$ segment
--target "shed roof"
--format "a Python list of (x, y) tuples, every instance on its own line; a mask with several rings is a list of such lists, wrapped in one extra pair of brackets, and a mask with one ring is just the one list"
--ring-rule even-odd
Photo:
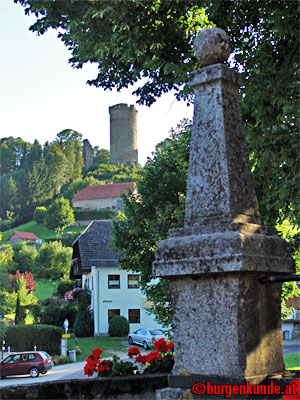
[(124, 183), (109, 184), (103, 185), (89, 186), (83, 189), (77, 193), (73, 199), (73, 201), (87, 200), (107, 198), (118, 198), (122, 194), (126, 193), (128, 189), (133, 192), (135, 188), (135, 182), (122, 182)]
[(15, 235), (22, 239), (27, 240), (39, 240), (40, 238), (36, 236), (36, 235), (31, 232), (15, 231), (14, 230), (10, 236), (9, 236), (7, 240), (11, 240), (9, 239), (14, 235)]

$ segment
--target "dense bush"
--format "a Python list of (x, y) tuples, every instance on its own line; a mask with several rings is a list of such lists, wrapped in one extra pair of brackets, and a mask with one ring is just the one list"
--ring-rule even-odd
[(11, 351), (26, 351), (33, 350), (36, 345), (38, 350), (45, 351), (52, 355), (60, 354), (60, 344), (62, 332), (62, 329), (54, 326), (44, 325), (37, 325), (33, 324), (31, 325), (17, 325), (8, 327), (6, 337), (6, 345), (11, 347)]
[(69, 275), (71, 259), (72, 257), (72, 248), (63, 247), (60, 241), (55, 241), (50, 243), (43, 243), (35, 259), (34, 266), (34, 273), (36, 277), (40, 278), (51, 279), (55, 280), (65, 276)]
[(36, 207), (33, 214), (33, 220), (40, 224), (43, 224), (47, 214), (47, 210), (46, 207), (42, 206), (38, 207)]
[(91, 298), (89, 290), (84, 289), (80, 298), (78, 312), (74, 324), (74, 334), (78, 337), (88, 337), (93, 335), (94, 329), (94, 324), (92, 319), (92, 315), (90, 310), (91, 302)]
[(35, 247), (33, 246), (28, 246), (23, 242), (18, 242), (14, 244), (13, 249), (14, 253), (13, 254), (13, 263), (9, 269), (9, 272), (13, 273), (17, 270), (19, 270), (21, 274), (28, 271), (31, 272), (34, 270), (34, 263), (37, 255), (37, 251)]
[(41, 306), (38, 304), (33, 304), (29, 306), (29, 308), (32, 314), (34, 319), (34, 323), (39, 323), (41, 318), (41, 312), (42, 314)]
[(60, 282), (57, 289), (57, 295), (60, 295), (58, 296), (63, 297), (65, 294), (67, 292), (73, 289), (73, 288), (75, 281), (76, 280), (72, 280), (66, 279)]
[(114, 337), (127, 336), (129, 332), (129, 324), (127, 320), (124, 316), (116, 316), (112, 317), (109, 323), (109, 328), (108, 332), (110, 336)]
[(89, 210), (82, 210), (74, 209), (74, 214), (76, 221), (94, 220), (109, 219), (114, 215), (114, 211), (109, 209)]
[(69, 329), (72, 330), (77, 313), (77, 312), (76, 308), (68, 305), (63, 307), (56, 305), (51, 304), (48, 306), (46, 306), (44, 312), (41, 313), (41, 317), (40, 321), (42, 324), (53, 325), (60, 327), (62, 327), (65, 319), (68, 319), (69, 323)]

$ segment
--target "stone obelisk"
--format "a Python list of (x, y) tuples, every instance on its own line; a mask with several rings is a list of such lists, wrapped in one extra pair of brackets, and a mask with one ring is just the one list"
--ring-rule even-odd
[(190, 153), (184, 228), (170, 231), (168, 239), (161, 241), (157, 247), (153, 271), (155, 276), (169, 279), (174, 313), (175, 361), (173, 376), (194, 375), (247, 379), (257, 383), (269, 375), (280, 375), (284, 370), (280, 308), (281, 284), (262, 284), (261, 279), (270, 275), (294, 272), (294, 266), (287, 242), (276, 235), (275, 229), (261, 226), (258, 205), (250, 172), (248, 153), (243, 131), (238, 92), (241, 82), (240, 75), (223, 64), (230, 54), (229, 41), (225, 32), (217, 28), (202, 30), (194, 42), (195, 53), (203, 67), (191, 74), (190, 84), (195, 94), (193, 126)]

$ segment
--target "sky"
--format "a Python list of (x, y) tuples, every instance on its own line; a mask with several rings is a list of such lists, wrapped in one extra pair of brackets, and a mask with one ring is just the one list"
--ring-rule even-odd
[(0, 52), (1, 56), (0, 67), (0, 137), (12, 136), (16, 138), (21, 137), (24, 141), (33, 142), (36, 138), (42, 144), (55, 138), (58, 133), (65, 129), (72, 129), (81, 133), (84, 139), (88, 139), (92, 146), (109, 149), (109, 107), (119, 103), (134, 104), (138, 111), (137, 123), (139, 163), (143, 165), (154, 150), (156, 145), (167, 137), (171, 128), (176, 126), (182, 118), (192, 118), (193, 108), (188, 106), (183, 102), (178, 102), (171, 92), (162, 96), (159, 100), (150, 107), (136, 105), (136, 96), (132, 95), (134, 88), (125, 89), (120, 92), (114, 91), (107, 91), (87, 85), (86, 81), (97, 76), (97, 66), (90, 64), (80, 69), (73, 69), (68, 61), (71, 54), (57, 36), (57, 32), (53, 30), (49, 31), (42, 36), (38, 36), (29, 30), (30, 25), (35, 22), (35, 18), (24, 15), (24, 9), (20, 4), (16, 4), (11, 0), (0, 0)]

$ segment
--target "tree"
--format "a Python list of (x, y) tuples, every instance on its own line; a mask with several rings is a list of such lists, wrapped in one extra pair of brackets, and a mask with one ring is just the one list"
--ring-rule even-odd
[(192, 51), (191, 40), (199, 29), (210, 25), (202, 9), (203, 5), (194, 0), (165, 0), (119, 1), (115, 2), (90, 0), (86, 1), (70, 0), (62, 2), (57, 1), (51, 2), (36, 0), (14, 0), (24, 6), (26, 14), (33, 13), (37, 16), (37, 21), (30, 29), (41, 34), (45, 33), (49, 28), (60, 29), (58, 36), (72, 52), (71, 63), (75, 68), (81, 68), (88, 61), (97, 64), (99, 72), (97, 78), (87, 83), (110, 90), (114, 87), (119, 90), (143, 78), (147, 78), (147, 82), (136, 90), (141, 102), (149, 105), (162, 94), (172, 89), (179, 91), (180, 96), (185, 96), (189, 90), (186, 83), (182, 89), (182, 83), (187, 81), (187, 72), (192, 71), (197, 63)]
[(68, 226), (75, 222), (74, 213), (69, 201), (62, 196), (54, 201), (47, 211), (47, 215), (45, 220), (45, 224), (48, 229), (51, 229), (57, 232), (57, 236), (59, 237), (60, 231), (64, 229)]
[(148, 299), (154, 303), (152, 311), (158, 320), (167, 327), (172, 323), (172, 309), (169, 294), (168, 280), (164, 279), (153, 282), (152, 267), (156, 245), (161, 240), (166, 238), (169, 229), (183, 227), (188, 164), (189, 159), (190, 121), (183, 121), (176, 129), (171, 131), (170, 137), (158, 145), (152, 159), (148, 159), (137, 185), (138, 195), (132, 194), (127, 197), (123, 196), (124, 206), (124, 214), (120, 212), (113, 224), (113, 235), (112, 240), (114, 249), (120, 253), (119, 262), (120, 267), (129, 270), (140, 273), (140, 287)]
[(34, 265), (35, 259), (37, 255), (37, 251), (35, 247), (29, 246), (28, 246), (23, 242), (19, 243), (16, 243), (13, 248), (14, 252), (13, 256), (13, 260), (14, 264), (12, 269), (11, 267), (9, 270), (11, 272), (18, 270), (22, 273), (26, 273), (26, 271), (31, 272), (34, 270)]
[(26, 316), (25, 311), (25, 310), (20, 304), (20, 299), (18, 294), (16, 302), (15, 315), (15, 324), (23, 324), (25, 321)]
[(33, 220), (40, 224), (43, 224), (46, 217), (47, 211), (46, 207), (42, 206), (38, 207), (36, 207), (33, 214)]
[(91, 298), (89, 290), (85, 288), (82, 293), (79, 303), (78, 312), (74, 324), (74, 334), (78, 337), (88, 337), (93, 335), (94, 331), (94, 325), (92, 319), (90, 308), (91, 304)]
[(34, 273), (36, 277), (50, 279), (58, 279), (69, 275), (70, 266), (72, 255), (72, 248), (62, 246), (61, 242), (56, 241), (48, 243), (43, 243), (40, 248), (34, 263)]

